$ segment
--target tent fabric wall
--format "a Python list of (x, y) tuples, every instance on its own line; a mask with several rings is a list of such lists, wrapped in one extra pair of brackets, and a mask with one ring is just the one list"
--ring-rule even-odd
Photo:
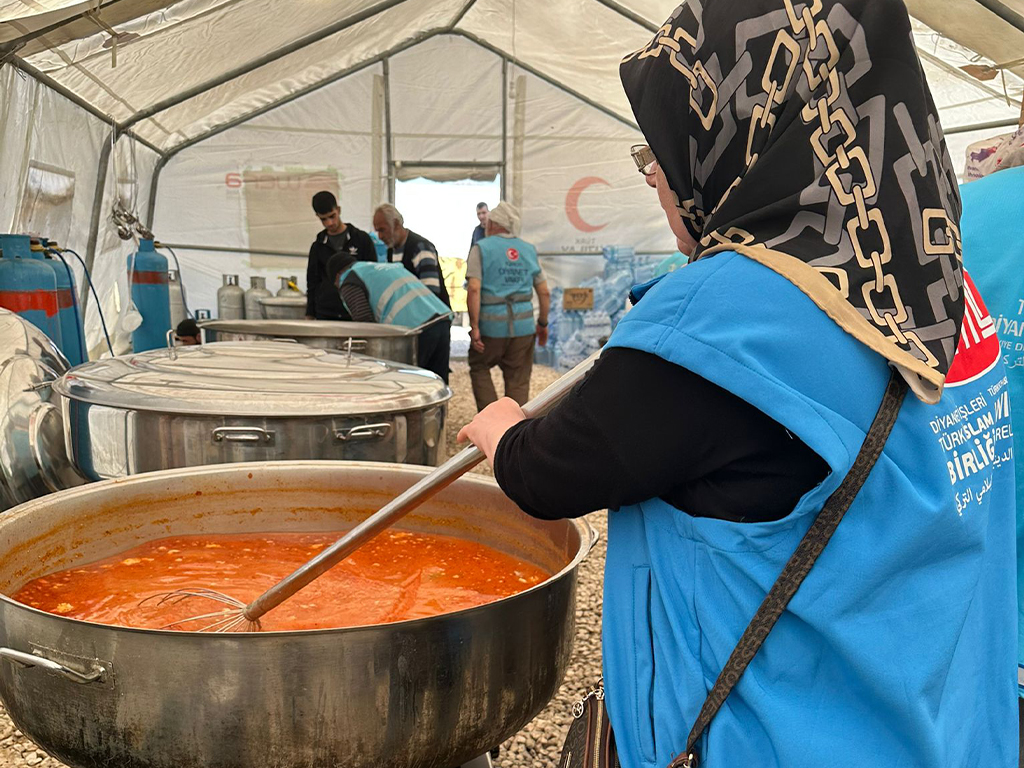
[[(0, 165), (7, 173), (0, 194), (0, 227), (14, 227), (23, 206), (26, 174), (47, 167), (74, 175), (75, 187), (66, 226), (68, 244), (86, 256), (100, 156), (113, 131), (121, 135), (114, 156), (123, 157), (132, 139), (125, 127), (169, 154), (164, 158), (138, 145), (135, 152), (138, 208), (145, 210), (154, 169), (166, 162), (156, 196), (155, 233), (164, 241), (249, 248), (251, 235), (273, 226), (249, 214), (245, 187), (233, 175), (323, 170), (337, 175), (345, 218), (367, 229), (373, 206), (388, 197), (389, 159), (402, 164), (394, 175), (415, 175), (417, 163), (434, 163), (434, 174), (460, 172), (444, 163), (479, 163), (490, 172), (503, 163), (505, 195), (523, 208), (524, 233), (544, 251), (576, 254), (619, 243), (647, 252), (673, 248), (659, 208), (627, 156), (629, 145), (642, 140), (617, 79), (621, 55), (644, 44), (675, 6), (674, 0), (561, 0), (556, 8), (530, 0), (293, 0), (285, 5), (258, 0), (0, 0), (0, 57), (17, 54), (16, 65), (42, 71), (78, 104), (8, 66), (0, 66)], [(981, 83), (959, 69), (967, 63), (1000, 64), (1021, 53), (1024, 33), (1013, 21), (1024, 14), (1024, 0), (1000, 0), (1007, 12), (997, 15), (974, 0), (907, 0), (915, 21), (914, 34), (959, 170), (968, 143), (1001, 130), (956, 133), (965, 124), (1015, 122), (1021, 108), (1023, 64), (992, 80)], [(305, 259), (192, 251), (179, 253), (193, 306), (212, 308), (221, 273), (256, 274), (303, 274)], [(111, 202), (124, 186), (109, 159), (93, 258), (101, 306), (112, 316), (125, 304), (124, 261), (134, 244), (119, 240), (109, 220)], [(295, 253), (304, 253), (320, 224), (312, 216), (294, 226)], [(94, 301), (89, 303), (88, 334), (94, 350), (102, 339)], [(113, 127), (87, 110), (110, 116)], [(115, 65), (111, 26), (118, 42)]]

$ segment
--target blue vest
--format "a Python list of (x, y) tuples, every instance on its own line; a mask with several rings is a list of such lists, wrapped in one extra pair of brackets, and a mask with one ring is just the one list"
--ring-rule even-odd
[[(1017, 765), (1017, 722), (1014, 680), (1016, 636), (1012, 451), (1004, 373), (996, 349), (947, 388), (939, 405), (925, 405), (909, 393), (883, 454), (829, 544), (700, 742), (701, 768), (846, 768), (851, 766), (1005, 768)], [(746, 523), (692, 517), (657, 498), (610, 512), (603, 622), (605, 693), (623, 768), (663, 768), (682, 750), (705, 697), (747, 625), (820, 508), (847, 474), (880, 403), (890, 372), (884, 359), (846, 334), (800, 291), (773, 271), (733, 252), (690, 264), (636, 290), (643, 296), (616, 328), (608, 345), (640, 349), (674, 362), (733, 392), (782, 424), (826, 461), (832, 472), (781, 521)]]
[(349, 271), (354, 272), (363, 282), (368, 292), (369, 302), (377, 322), (414, 328), (439, 315), (451, 316), (449, 308), (401, 264), (365, 262), (359, 261), (339, 274), (338, 285), (344, 280)]
[(533, 312), (533, 283), (540, 270), (536, 249), (530, 244), (518, 238), (491, 236), (480, 240), (475, 244), (480, 248), (482, 265), (480, 327), (481, 336), (504, 338), (533, 335), (536, 329)]
[[(1002, 349), (1002, 360), (1008, 372), (1010, 395), (1013, 406), (1014, 447), (1017, 457), (1024, 451), (1024, 166), (1001, 171), (961, 187), (963, 206), (962, 226), (963, 257), (994, 318)], [(1018, 466), (1016, 475), (1018, 566), (1018, 594), (1024, 597), (1024, 461)], [(1024, 697), (1024, 611), (1019, 608), (1018, 675), (1020, 693)], [(1019, 600), (1019, 606), (1024, 606), (1024, 600)]]

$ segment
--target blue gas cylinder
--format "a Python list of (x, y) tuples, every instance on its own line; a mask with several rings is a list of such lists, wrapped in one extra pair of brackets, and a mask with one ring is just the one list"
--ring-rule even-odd
[(57, 293), (58, 315), (62, 341), (57, 344), (71, 365), (80, 365), (84, 360), (82, 350), (82, 332), (78, 319), (77, 302), (74, 292), (74, 285), (68, 271), (60, 261), (44, 257), (43, 251), (33, 248), (30, 253), (30, 257), (44, 264), (54, 272)]
[(387, 256), (388, 249), (387, 245), (383, 243), (376, 234), (377, 233), (371, 231), (369, 234), (374, 245), (378, 262), (388, 262), (388, 254)]
[(47, 254), (45, 263), (54, 265), (57, 280), (58, 306), (63, 343), (62, 350), (72, 367), (88, 361), (88, 355), (80, 307), (78, 303), (77, 285), (74, 278), (74, 273), (64, 261)]
[(153, 239), (142, 239), (137, 254), (129, 257), (127, 263), (131, 278), (131, 290), (132, 300), (143, 319), (141, 324), (132, 334), (132, 351), (139, 352), (166, 347), (167, 343), (166, 335), (171, 326), (167, 259), (155, 251)]
[(0, 235), (0, 306), (21, 316), (41, 330), (60, 348), (62, 343), (55, 272), (51, 267), (34, 259), (32, 254), (30, 237), (21, 235)]

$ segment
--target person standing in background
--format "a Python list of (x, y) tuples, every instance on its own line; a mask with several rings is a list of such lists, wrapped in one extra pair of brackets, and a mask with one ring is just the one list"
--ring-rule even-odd
[[(487, 217), (486, 236), (471, 247), (467, 265), (468, 296), (467, 304), (471, 327), (468, 360), (476, 407), (481, 410), (498, 399), (489, 370), (496, 365), (500, 367), (504, 378), (505, 394), (521, 405), (528, 400), (535, 338), (542, 346), (546, 346), (550, 293), (534, 246), (518, 237), (520, 221), (517, 211), (510, 203), (501, 202)], [(538, 295), (539, 317), (534, 319), (533, 290)]]
[(485, 231), (489, 210), (488, 204), (484, 202), (479, 202), (476, 207), (476, 214), (479, 223), (474, 229), (472, 234), (471, 247), (476, 245), (482, 239), (487, 235)]
[(448, 293), (443, 281), (436, 247), (430, 241), (405, 227), (403, 215), (392, 204), (382, 204), (375, 211), (373, 217), (373, 226), (382, 242), (389, 247), (389, 262), (400, 262), (442, 301), (449, 309), (451, 304)]
[(307, 296), (306, 319), (329, 320), (351, 320), (327, 274), (327, 263), (336, 252), (348, 253), (360, 261), (377, 261), (376, 252), (369, 234), (341, 220), (339, 205), (334, 194), (328, 191), (320, 191), (313, 196), (312, 205), (315, 213), (324, 227), (310, 248), (307, 266)]
[(964, 264), (988, 306), (995, 325), (975, 330), (977, 336), (999, 334), (1002, 360), (1007, 372), (1015, 460), (1018, 610), (1018, 708), (1020, 731), (1024, 737), (1024, 463), (1021, 459), (1024, 454), (1024, 269), (1024, 145), (1003, 157), (995, 172), (961, 187), (963, 210), (961, 225)]

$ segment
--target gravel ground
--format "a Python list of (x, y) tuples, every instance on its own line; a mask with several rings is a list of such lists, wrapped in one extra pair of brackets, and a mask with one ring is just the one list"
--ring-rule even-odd
[[(577, 633), (573, 656), (565, 680), (550, 705), (519, 733), (503, 745), (494, 765), (498, 768), (555, 768), (563, 739), (570, 723), (572, 703), (580, 698), (583, 691), (601, 677), (601, 652), (600, 641), (602, 577), (605, 557), (606, 516), (603, 512), (590, 515), (590, 521), (601, 533), (601, 540), (580, 568), (578, 588), (576, 621)], [(61, 768), (64, 764), (48, 756), (15, 728), (0, 704), (0, 768), (35, 766), (42, 768)], [(469, 384), (468, 367), (465, 362), (453, 361), (452, 387), (456, 394), (450, 403), (448, 421), (448, 445), (450, 453), (459, 449), (454, 440), (459, 428), (472, 418), (476, 411)], [(535, 366), (531, 386), (531, 394), (535, 395), (559, 376), (553, 369)], [(489, 467), (483, 465), (475, 470), (490, 475)], [(499, 381), (496, 388), (499, 393), (503, 390)], [(500, 378), (495, 368), (495, 381)]]

